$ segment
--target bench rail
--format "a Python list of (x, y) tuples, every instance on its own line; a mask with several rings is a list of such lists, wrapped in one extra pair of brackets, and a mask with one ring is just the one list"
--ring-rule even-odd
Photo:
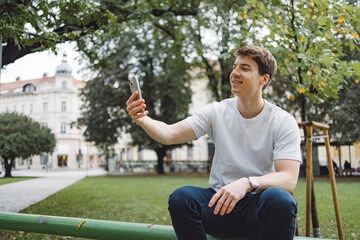
[[(95, 239), (114, 240), (177, 240), (176, 236), (172, 226), (164, 225), (158, 225), (138, 223), (134, 223), (115, 221), (88, 219), (65, 217), (27, 214), (0, 212), (0, 229), (7, 230), (11, 230), (49, 234)], [(237, 238), (226, 238), (226, 240), (252, 240), (249, 238), (244, 236)], [(314, 238), (302, 237), (295, 237), (296, 240), (309, 240)], [(212, 240), (222, 240), (218, 238), (208, 235), (207, 239)]]
[[(0, 229), (9, 230), (13, 230), (57, 235), (78, 237), (94, 239), (115, 240), (177, 240), (176, 236), (172, 226), (164, 225), (158, 225), (138, 223), (134, 223), (115, 221), (110, 221), (90, 219), (64, 217), (40, 215), (13, 213), (6, 213), (0, 212)], [(208, 239), (213, 240), (219, 239), (208, 235)], [(243, 240), (249, 240), (251, 239), (244, 237)]]

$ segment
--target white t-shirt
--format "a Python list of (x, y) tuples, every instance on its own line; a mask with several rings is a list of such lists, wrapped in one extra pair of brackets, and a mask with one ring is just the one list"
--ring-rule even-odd
[(215, 152), (209, 180), (209, 186), (217, 191), (222, 187), (242, 177), (259, 176), (275, 171), (274, 166), (274, 160), (281, 159), (288, 159), (301, 161), (300, 142), (300, 138), (299, 129), (296, 120), (287, 112), (265, 100), (265, 104), (263, 110), (256, 117), (249, 119), (243, 118), (237, 108), (237, 97), (226, 99), (220, 102), (215, 102), (203, 108), (186, 119), (187, 122), (192, 128), (198, 138), (206, 134), (212, 139), (215, 146)]

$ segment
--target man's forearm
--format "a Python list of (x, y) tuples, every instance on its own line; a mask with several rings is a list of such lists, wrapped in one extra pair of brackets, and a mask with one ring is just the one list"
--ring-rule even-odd
[(146, 107), (144, 99), (140, 99), (136, 100), (136, 98), (139, 94), (136, 90), (130, 97), (126, 103), (127, 107), (126, 109), (131, 117), (138, 125), (142, 127), (149, 136), (156, 141), (162, 144), (167, 145), (181, 143), (196, 139), (195, 134), (192, 129), (184, 120), (171, 125), (169, 125), (163, 122), (152, 119), (147, 116), (149, 112), (145, 109)]
[(276, 166), (277, 170), (276, 172), (270, 173), (256, 178), (259, 180), (259, 187), (257, 191), (262, 191), (271, 187), (278, 187), (288, 191), (291, 193), (293, 192), (296, 186), (298, 178), (300, 162), (299, 161), (291, 160), (277, 160)]
[(166, 145), (177, 144), (187, 142), (191, 140), (196, 140), (196, 136), (194, 132), (188, 123), (184, 120), (178, 122), (174, 124), (169, 125), (163, 122), (152, 119), (146, 116), (140, 120), (142, 121), (137, 121), (138, 125), (140, 125), (150, 137), (162, 144)]
[(163, 122), (155, 120), (147, 116), (140, 122), (137, 122), (138, 125), (142, 127), (147, 134), (153, 139), (158, 142), (162, 144), (167, 145), (173, 144), (172, 141), (172, 137), (169, 125)]
[(265, 190), (271, 187), (278, 187), (288, 191), (288, 192), (292, 193), (294, 190), (297, 182), (297, 178), (295, 179), (294, 177), (290, 177), (289, 174), (281, 172), (273, 172), (275, 173), (270, 173), (266, 175), (259, 177), (257, 177), (259, 181), (259, 186), (257, 191), (260, 192)]

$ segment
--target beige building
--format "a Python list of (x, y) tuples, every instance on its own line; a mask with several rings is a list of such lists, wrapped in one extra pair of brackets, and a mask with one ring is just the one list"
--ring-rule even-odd
[(71, 76), (72, 70), (67, 61), (65, 53), (62, 61), (58, 66), (54, 77), (48, 77), (45, 73), (41, 79), (23, 80), (18, 79), (14, 82), (0, 84), (0, 112), (16, 112), (30, 117), (41, 124), (50, 128), (55, 135), (56, 139), (56, 148), (52, 154), (48, 153), (41, 156), (34, 156), (28, 159), (16, 159), (15, 166), (16, 169), (29, 168), (39, 169), (44, 168), (54, 169), (59, 168), (82, 168), (99, 166), (97, 149), (89, 143), (85, 142), (81, 131), (76, 128), (71, 128), (70, 124), (75, 121), (80, 115), (80, 107), (82, 103), (79, 97), (79, 91), (86, 83), (75, 79)]

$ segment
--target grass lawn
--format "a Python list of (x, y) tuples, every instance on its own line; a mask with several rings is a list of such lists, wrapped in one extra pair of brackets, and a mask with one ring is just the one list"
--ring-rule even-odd
[(13, 177), (11, 178), (0, 178), (0, 185), (6, 184), (14, 182), (22, 181), (32, 179), (35, 177)]
[[(73, 185), (26, 209), (21, 213), (26, 213), (86, 218), (135, 222), (159, 224), (172, 224), (167, 209), (167, 200), (172, 191), (181, 186), (190, 185), (204, 187), (208, 186), (208, 177), (198, 176), (124, 176), (120, 177), (94, 177), (86, 178)], [(343, 179), (345, 180), (337, 180), (337, 187), (341, 214), (343, 225), (345, 239), (360, 239), (358, 215), (360, 215), (360, 209), (358, 203), (360, 196), (360, 183), (359, 179), (355, 180)], [(321, 231), (324, 237), (333, 238), (337, 238), (337, 229), (330, 183), (328, 180), (316, 180), (315, 185), (316, 197)], [(305, 234), (305, 180), (301, 179), (298, 184), (295, 193), (299, 206), (299, 224), (301, 236)], [(0, 238), (9, 239), (55, 239), (54, 236), (48, 235), (8, 232), (0, 233)]]
[[(359, 204), (360, 196), (360, 178), (343, 178), (335, 180), (337, 189), (340, 212), (344, 234), (344, 239), (349, 240), (360, 239), (360, 220), (359, 222), (360, 210)], [(335, 213), (331, 188), (330, 179), (315, 179), (315, 193), (317, 209), (320, 225), (320, 229), (323, 237), (332, 238), (338, 238), (338, 233)], [(306, 183), (305, 179), (300, 179), (295, 190), (295, 197), (298, 202), (298, 218), (300, 234), (305, 236), (306, 206)]]

